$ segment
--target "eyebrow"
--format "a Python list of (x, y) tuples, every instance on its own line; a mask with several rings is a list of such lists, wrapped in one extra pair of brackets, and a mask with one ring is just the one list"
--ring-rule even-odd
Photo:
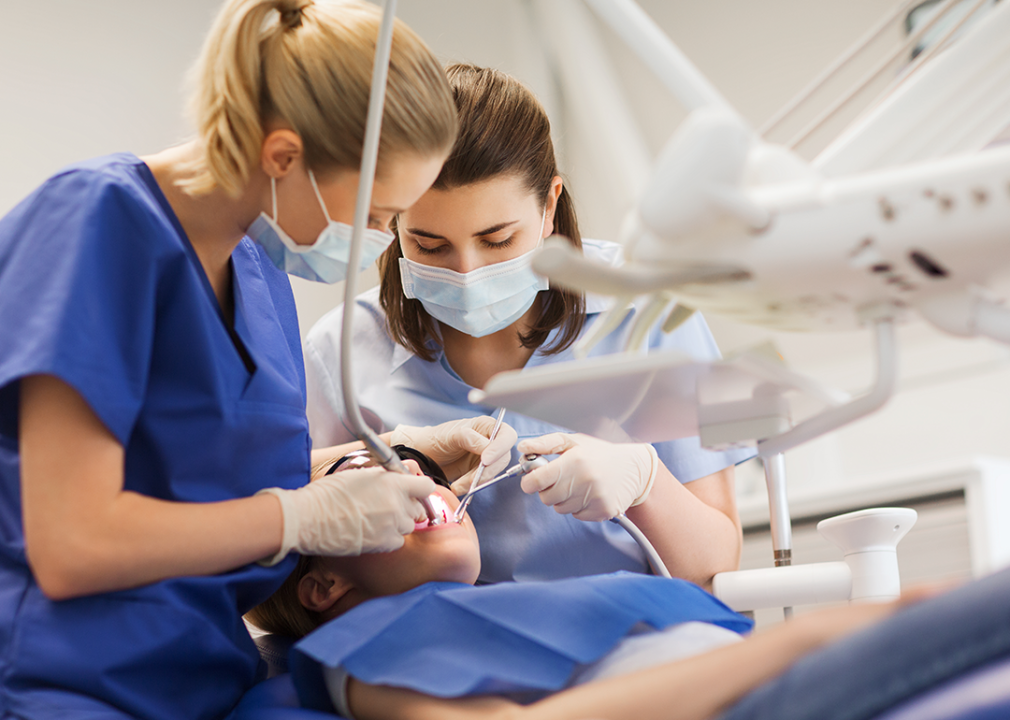
[[(518, 222), (518, 220), (503, 222), (480, 231), (473, 234), (473, 237), (480, 237), (493, 234), (502, 230)], [(441, 240), (445, 240), (446, 237), (417, 228), (407, 228), (407, 232), (416, 235), (427, 238)]]

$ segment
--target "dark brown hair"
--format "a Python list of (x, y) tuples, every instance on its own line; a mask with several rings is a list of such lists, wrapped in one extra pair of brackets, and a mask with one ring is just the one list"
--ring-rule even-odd
[[(531, 91), (514, 78), (495, 70), (464, 64), (454, 64), (445, 69), (458, 111), (459, 131), (453, 150), (432, 187), (439, 190), (448, 190), (502, 176), (516, 176), (539, 199), (541, 209), (545, 206), (553, 178), (559, 175), (547, 115)], [(419, 300), (406, 298), (403, 292), (398, 261), (402, 254), (399, 242), (393, 242), (380, 259), (380, 303), (385, 312), (390, 336), (398, 343), (425, 360), (432, 361), (436, 358), (428, 343), (439, 343), (434, 321), (423, 308)], [(582, 293), (553, 288), (539, 293), (540, 314), (527, 334), (518, 336), (524, 348), (539, 348), (555, 328), (562, 328), (553, 342), (542, 350), (546, 354), (558, 353), (575, 342), (585, 322), (585, 302)], [(566, 236), (576, 249), (582, 247), (573, 201), (563, 186), (554, 215), (554, 234)]]
[(315, 558), (308, 556), (300, 556), (295, 569), (284, 582), (281, 587), (268, 598), (247, 612), (245, 616), (253, 625), (267, 632), (293, 638), (301, 638), (322, 624), (323, 619), (320, 614), (303, 606), (298, 596), (298, 583), (308, 573)]

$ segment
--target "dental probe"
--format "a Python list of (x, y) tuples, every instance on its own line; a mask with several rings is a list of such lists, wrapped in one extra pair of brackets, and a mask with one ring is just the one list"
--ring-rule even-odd
[(525, 454), (521, 461), (480, 486), (472, 486), (454, 513), (454, 519), (457, 523), (461, 522), (465, 507), (476, 492), (483, 490), (504, 480), (520, 477), (540, 467), (546, 465), (549, 461), (537, 454)]
[[(478, 486), (486, 464), (481, 460), (475, 472), (470, 488), (454, 514), (457, 523), (465, 511), (473, 495), (474, 488)], [(506, 409), (505, 407), (501, 407), (497, 415), (495, 423), (489, 437), (489, 444), (494, 440), (501, 426)]]

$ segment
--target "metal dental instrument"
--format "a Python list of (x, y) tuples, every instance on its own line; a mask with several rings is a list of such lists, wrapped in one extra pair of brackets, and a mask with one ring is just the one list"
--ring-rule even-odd
[[(454, 522), (459, 523), (468, 504), (476, 493), (494, 485), (501, 481), (522, 476), (537, 468), (545, 466), (549, 461), (539, 454), (525, 454), (519, 463), (510, 467), (492, 479), (478, 486), (474, 484), (462, 499), (454, 514)], [(610, 522), (617, 524), (630, 534), (645, 554), (652, 570), (657, 575), (668, 578), (672, 577), (664, 562), (656, 549), (645, 535), (624, 513), (620, 514), (610, 519)]]
[[(464, 497), (453, 516), (457, 523), (465, 511), (480, 481), (482, 474), (486, 467), (485, 463), (481, 460), (477, 468), (469, 490)], [(506, 409), (505, 407), (501, 407), (497, 415), (495, 423), (489, 437), (489, 443), (494, 440), (501, 426)]]
[[(368, 222), (373, 184), (375, 176), (381, 125), (396, 9), (396, 0), (386, 0), (377, 40), (366, 123), (348, 264), (348, 272), (345, 281), (345, 294), (340, 359), (341, 387), (345, 403), (345, 420), (358, 439), (362, 441), (376, 462), (388, 470), (405, 474), (410, 474), (397, 455), (365, 422), (361, 414), (353, 383), (352, 363), (353, 335), (353, 310), (355, 306), (356, 282), (360, 264), (363, 234)], [(436, 525), (444, 522), (427, 497), (420, 500), (430, 524)]]
[(478, 492), (494, 485), (503, 480), (520, 477), (534, 470), (547, 464), (548, 460), (537, 454), (525, 454), (519, 463), (507, 469), (497, 476), (479, 486), (472, 486), (463, 499), (454, 514), (454, 519), (457, 523), (461, 522), (463, 512), (473, 496)]

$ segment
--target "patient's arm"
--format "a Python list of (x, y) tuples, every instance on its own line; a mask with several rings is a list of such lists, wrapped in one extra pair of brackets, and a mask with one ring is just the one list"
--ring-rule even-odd
[(689, 658), (630, 674), (572, 688), (525, 707), (494, 697), (440, 699), (407, 690), (369, 685), (350, 679), (348, 690), (348, 700), (352, 714), (359, 720), (454, 720), (468, 718), (539, 720), (583, 720), (587, 718), (634, 718), (638, 720), (699, 720), (712, 717), (761, 684), (777, 675), (799, 657), (838, 637), (849, 634), (892, 613), (897, 603), (848, 606), (809, 614), (754, 634), (744, 641)]

